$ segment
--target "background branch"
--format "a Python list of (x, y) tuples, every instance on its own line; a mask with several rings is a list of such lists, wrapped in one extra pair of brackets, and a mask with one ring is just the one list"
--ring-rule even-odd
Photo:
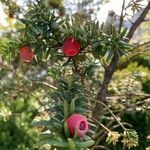
[(123, 0), (122, 8), (121, 13), (119, 26), (119, 33), (120, 33), (122, 25), (123, 25), (124, 14), (125, 4), (125, 0)]
[(141, 14), (137, 19), (132, 25), (126, 37), (128, 38), (128, 41), (131, 39), (134, 34), (134, 33), (139, 26), (144, 20), (144, 19), (148, 13), (150, 9), (150, 0), (147, 5), (144, 9), (142, 13)]
[(146, 52), (150, 51), (150, 49), (146, 49), (148, 50), (145, 50), (136, 54), (132, 56), (127, 60), (121, 64), (117, 67), (118, 71), (120, 68), (120, 70), (126, 67), (127, 65), (138, 57), (140, 56), (138, 55), (144, 54)]

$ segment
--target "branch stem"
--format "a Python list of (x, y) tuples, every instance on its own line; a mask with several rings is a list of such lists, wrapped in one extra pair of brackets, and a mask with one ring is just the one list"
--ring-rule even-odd
[(119, 34), (121, 32), (121, 28), (123, 24), (124, 14), (125, 4), (125, 0), (123, 0), (122, 8), (120, 17), (119, 30)]

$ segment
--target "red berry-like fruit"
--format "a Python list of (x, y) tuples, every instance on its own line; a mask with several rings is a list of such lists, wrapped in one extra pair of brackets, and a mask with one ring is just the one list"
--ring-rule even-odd
[(68, 57), (74, 56), (78, 54), (80, 50), (80, 44), (76, 38), (74, 37), (68, 37), (64, 40), (63, 47), (63, 54), (64, 52), (65, 56), (70, 56)]
[(21, 49), (20, 54), (20, 59), (25, 62), (29, 63), (31, 60), (32, 62), (32, 60), (34, 57), (34, 53), (29, 46), (25, 46)]
[(80, 114), (74, 114), (72, 115), (68, 118), (66, 120), (71, 137), (72, 136), (74, 136), (75, 132), (76, 129), (77, 131), (78, 137), (83, 137), (86, 133), (87, 132), (89, 127), (88, 122), (86, 117)]

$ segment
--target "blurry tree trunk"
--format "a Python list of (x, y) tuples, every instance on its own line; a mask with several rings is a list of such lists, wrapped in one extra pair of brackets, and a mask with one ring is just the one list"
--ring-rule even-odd
[[(114, 54), (116, 55), (114, 55), (110, 64), (105, 70), (104, 77), (100, 90), (99, 89), (97, 100), (102, 102), (105, 103), (106, 101), (107, 96), (108, 92), (108, 87), (111, 81), (113, 75), (116, 69), (117, 64), (119, 59), (119, 57), (117, 53)], [(93, 111), (93, 116), (96, 118), (98, 118), (99, 114), (99, 112), (101, 112), (102, 107), (100, 103), (97, 102), (95, 107)]]

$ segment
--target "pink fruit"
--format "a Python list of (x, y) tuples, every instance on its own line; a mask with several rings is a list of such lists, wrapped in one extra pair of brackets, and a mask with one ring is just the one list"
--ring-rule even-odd
[(83, 137), (86, 133), (87, 132), (89, 127), (88, 122), (86, 117), (80, 114), (74, 114), (72, 115), (68, 118), (66, 120), (71, 137), (72, 136), (74, 136), (75, 132), (75, 128), (77, 131), (77, 133), (79, 137)]

